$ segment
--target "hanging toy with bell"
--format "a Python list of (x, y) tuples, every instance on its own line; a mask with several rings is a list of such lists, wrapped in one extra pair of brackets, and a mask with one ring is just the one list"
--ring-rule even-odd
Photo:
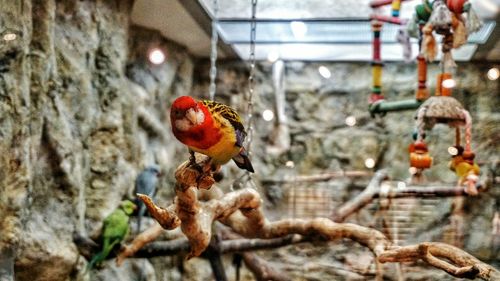
[(470, 195), (477, 195), (478, 193), (476, 186), (480, 172), (480, 168), (474, 161), (475, 155), (471, 149), (471, 133), (472, 121), (469, 113), (465, 110), (463, 110), (465, 121), (465, 148), (459, 149), (462, 148), (458, 145), (456, 153), (458, 153), (452, 157), (452, 159), (449, 164), (450, 169), (455, 172), (458, 177), (458, 185), (461, 186), (465, 185), (465, 192)]
[(432, 158), (429, 154), (429, 152), (426, 143), (422, 141), (417, 141), (409, 148), (410, 156), (410, 166), (419, 169), (427, 169), (431, 167), (433, 159)]

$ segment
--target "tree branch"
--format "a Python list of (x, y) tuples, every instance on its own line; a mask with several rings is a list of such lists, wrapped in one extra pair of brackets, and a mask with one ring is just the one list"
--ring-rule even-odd
[(379, 256), (379, 261), (384, 263), (387, 262), (393, 262), (414, 261), (420, 259), (437, 268), (441, 269), (454, 276), (460, 278), (464, 278), (473, 279), (478, 277), (484, 280), (500, 280), (500, 272), (496, 269), (482, 262), (473, 256), (458, 248), (444, 243), (434, 242), (425, 242), (415, 245), (401, 247), (386, 251)]
[(387, 175), (385, 171), (377, 171), (364, 191), (360, 193), (360, 194), (344, 204), (333, 214), (332, 220), (336, 222), (342, 222), (350, 215), (358, 211), (365, 206), (371, 202), (374, 198), (375, 194), (379, 194), (380, 186), (381, 182), (387, 178)]
[(244, 262), (248, 269), (254, 273), (254, 275), (258, 281), (266, 281), (270, 280), (279, 281), (288, 281), (291, 279), (287, 275), (271, 266), (268, 262), (254, 254), (249, 252), (242, 253)]
[(300, 175), (287, 179), (275, 179), (271, 178), (260, 180), (264, 184), (283, 183), (304, 182), (310, 182), (327, 181), (331, 180), (335, 178), (359, 178), (371, 176), (372, 174), (371, 172), (361, 171), (337, 171), (333, 172), (329, 172), (316, 175)]
[[(468, 196), (463, 187), (454, 185), (452, 186), (407, 186), (402, 189), (393, 189), (386, 191), (381, 190), (380, 186), (383, 180), (385, 180), (385, 174), (383, 174), (379, 171), (374, 176), (368, 185), (365, 190), (352, 199), (340, 206), (332, 215), (332, 220), (336, 222), (343, 222), (351, 215), (355, 213), (370, 203), (377, 198), (400, 198), (415, 197), (419, 198), (440, 197)], [(480, 183), (476, 187), (485, 189), (486, 183)]]
[(239, 252), (260, 250), (267, 249), (278, 248), (284, 246), (300, 243), (313, 241), (310, 237), (306, 237), (299, 235), (294, 234), (279, 238), (267, 239), (248, 239), (242, 238), (223, 241), (220, 245), (223, 253)]
[[(460, 249), (444, 244), (426, 243), (394, 249), (386, 236), (377, 230), (349, 223), (337, 223), (325, 218), (301, 219), (285, 219), (270, 223), (265, 217), (261, 208), (261, 197), (254, 189), (248, 188), (228, 193), (219, 199), (213, 199), (206, 202), (199, 202), (197, 195), (197, 189), (210, 189), (214, 181), (210, 171), (201, 171), (192, 168), (187, 161), (176, 170), (176, 189), (175, 214), (155, 205), (150, 199), (143, 195), (140, 196), (148, 207), (151, 214), (165, 229), (172, 229), (176, 220), (170, 219), (175, 215), (180, 221), (182, 231), (188, 239), (191, 247), (188, 257), (198, 256), (207, 249), (212, 235), (212, 224), (217, 220), (228, 226), (237, 233), (249, 238), (261, 238), (266, 239), (284, 237), (291, 234), (299, 234), (306, 237), (319, 237), (330, 241), (345, 238), (353, 240), (370, 249), (376, 257), (385, 262), (396, 262), (420, 259), (451, 274), (460, 274), (466, 278), (479, 277), (485, 280), (492, 280), (500, 274), (496, 269), (478, 260)], [(202, 167), (209, 167), (210, 161), (207, 157), (200, 162)], [(356, 209), (359, 204), (353, 204), (356, 208), (349, 209)], [(166, 218), (173, 223), (168, 224)]]

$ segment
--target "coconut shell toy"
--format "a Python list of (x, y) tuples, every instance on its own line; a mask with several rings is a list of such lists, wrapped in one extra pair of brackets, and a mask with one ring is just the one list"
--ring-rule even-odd
[[(466, 43), (468, 34), (476, 31), (482, 26), (469, 3), (463, 0), (436, 0), (431, 4), (428, 0), (416, 6), (414, 20), (418, 20), (421, 31), (421, 52), (418, 58), (418, 78), (419, 84), (416, 96), (424, 98), (426, 94), (425, 83), (426, 72), (424, 66), (427, 61), (433, 61), (437, 54), (437, 45), (434, 36), (434, 32), (443, 36), (441, 47), (442, 55), (440, 66), (443, 71), (437, 76), (435, 95), (427, 99), (418, 109), (416, 115), (416, 124), (417, 132), (414, 143), (410, 145), (410, 164), (416, 181), (422, 181), (422, 171), (431, 167), (432, 161), (425, 143), (425, 130), (430, 130), (438, 123), (445, 124), (456, 129), (456, 144), (450, 152), (453, 156), (449, 166), (459, 177), (458, 185), (467, 185), (465, 191), (472, 195), (478, 194), (475, 185), (480, 168), (474, 162), (474, 154), (471, 150), (471, 129), (472, 123), (470, 115), (456, 99), (451, 96), (455, 82), (452, 78), (452, 74), (457, 67), (451, 55), (451, 49), (459, 47)], [(460, 127), (465, 127), (465, 148), (460, 147)]]

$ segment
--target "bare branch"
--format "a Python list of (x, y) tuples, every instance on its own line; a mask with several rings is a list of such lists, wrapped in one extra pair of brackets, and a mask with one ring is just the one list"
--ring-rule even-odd
[[(385, 179), (379, 171), (374, 176), (368, 185), (365, 190), (352, 199), (340, 206), (332, 215), (332, 220), (336, 222), (343, 222), (351, 215), (355, 213), (370, 203), (377, 198), (399, 198), (416, 197), (420, 198), (441, 197), (468, 196), (463, 187), (459, 186), (438, 186), (434, 185), (426, 186), (407, 186), (402, 189), (392, 189), (387, 192), (382, 191), (380, 187), (381, 183)], [(486, 187), (486, 183), (481, 183), (476, 187), (484, 189)]]
[(279, 238), (267, 239), (244, 239), (246, 238), (229, 240), (221, 242), (221, 251), (224, 253), (236, 252), (251, 251), (276, 248), (289, 245), (311, 241), (311, 237), (306, 237), (299, 235), (293, 234), (295, 235), (288, 235), (284, 237)]
[[(357, 242), (369, 248), (376, 257), (380, 257), (380, 262), (397, 262), (421, 259), (429, 264), (453, 275), (469, 278), (476, 276), (486, 280), (494, 280), (500, 274), (497, 270), (455, 247), (440, 243), (426, 243), (394, 249), (386, 236), (377, 230), (349, 223), (337, 223), (325, 218), (301, 219), (285, 219), (270, 223), (265, 217), (261, 207), (261, 197), (254, 189), (248, 188), (228, 193), (219, 199), (212, 199), (205, 202), (199, 202), (197, 189), (210, 189), (214, 181), (212, 175), (206, 167), (210, 167), (208, 158), (204, 158), (201, 162), (204, 172), (192, 168), (187, 162), (180, 166), (176, 172), (176, 208), (169, 210), (163, 209), (157, 206), (148, 198), (141, 196), (154, 218), (162, 220), (166, 217), (171, 219), (175, 214), (180, 221), (182, 231), (186, 236), (191, 246), (188, 258), (198, 256), (206, 250), (212, 236), (212, 224), (217, 220), (228, 226), (237, 233), (246, 237), (268, 239), (285, 237), (292, 234), (297, 234), (307, 237), (321, 238), (332, 241), (342, 238), (347, 238)], [(383, 173), (378, 173), (363, 196), (350, 202), (350, 206), (345, 207), (341, 217), (345, 218), (348, 214), (353, 212), (374, 198), (376, 187), (384, 177)]]
[(254, 275), (258, 281), (266, 281), (270, 280), (277, 281), (287, 281), (292, 280), (281, 271), (277, 270), (272, 266), (268, 262), (252, 253), (246, 252), (242, 253), (243, 259), (248, 269), (254, 273)]
[(444, 243), (434, 242), (426, 242), (415, 245), (402, 247), (386, 251), (377, 257), (380, 262), (391, 262), (414, 261), (420, 259), (437, 268), (441, 269), (454, 276), (460, 278), (464, 278), (473, 279), (478, 277), (484, 280), (500, 280), (500, 272), (494, 268), (482, 262), (473, 256), (458, 248)]
[(375, 195), (379, 193), (380, 187), (381, 182), (387, 178), (387, 175), (385, 171), (377, 171), (364, 191), (357, 196), (351, 200), (342, 205), (333, 215), (333, 221), (337, 222), (341, 222), (345, 220), (348, 216), (356, 212), (368, 204), (372, 201)]
[[(117, 265), (120, 266), (126, 258), (132, 256), (140, 249), (144, 247), (148, 243), (155, 240), (160, 234), (164, 231), (161, 225), (155, 223), (154, 225), (138, 235), (133, 241), (130, 245), (124, 246), (122, 251), (118, 255), (116, 261)], [(165, 214), (165, 212), (157, 211), (161, 214)]]
[(262, 184), (271, 183), (282, 183), (305, 182), (312, 182), (327, 181), (331, 180), (335, 178), (359, 178), (368, 177), (373, 175), (373, 173), (364, 171), (337, 171), (333, 172), (329, 172), (316, 175), (299, 175), (292, 178), (278, 179), (274, 179), (270, 178), (261, 180)]

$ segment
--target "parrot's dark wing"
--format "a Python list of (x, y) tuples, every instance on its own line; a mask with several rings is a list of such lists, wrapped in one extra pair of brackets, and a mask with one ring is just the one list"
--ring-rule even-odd
[(236, 134), (236, 144), (238, 147), (242, 147), (247, 134), (243, 125), (241, 118), (235, 110), (228, 106), (224, 104), (218, 103), (219, 102), (205, 100), (201, 102), (209, 109), (212, 115), (221, 115), (224, 119), (228, 120), (235, 130)]

